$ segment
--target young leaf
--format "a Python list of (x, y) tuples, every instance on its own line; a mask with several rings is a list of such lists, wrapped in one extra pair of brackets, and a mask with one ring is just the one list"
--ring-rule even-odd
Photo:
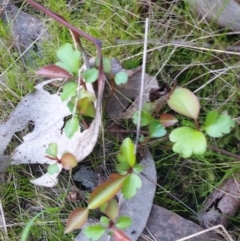
[(59, 172), (59, 168), (57, 163), (50, 165), (47, 170), (47, 173), (51, 175), (55, 174)]
[(162, 126), (163, 125), (164, 127), (168, 127), (173, 125), (177, 123), (178, 121), (175, 116), (172, 116), (174, 115), (164, 113), (164, 114), (161, 115), (159, 120)]
[(149, 125), (149, 136), (153, 138), (155, 137), (155, 138), (164, 136), (166, 134), (166, 130), (164, 126), (159, 123), (159, 121), (155, 120), (157, 121), (152, 121)]
[(127, 228), (131, 226), (132, 222), (131, 218), (127, 216), (121, 216), (121, 218), (120, 216), (115, 224), (117, 228), (122, 229), (122, 230)]
[(76, 95), (77, 83), (75, 82), (70, 82), (66, 83), (63, 87), (63, 90), (61, 94), (61, 100), (64, 101), (65, 101), (75, 96)]
[(46, 154), (47, 154), (51, 157), (57, 157), (58, 147), (57, 143), (51, 143), (50, 145), (49, 143), (47, 150), (46, 149)]
[(90, 83), (91, 83), (95, 82), (98, 78), (98, 70), (95, 68), (90, 68), (92, 69), (88, 69), (84, 72), (84, 76), (85, 82)]
[[(110, 73), (111, 71), (112, 66), (111, 65), (111, 59), (109, 58), (103, 57), (103, 68), (105, 73)], [(100, 59), (98, 58), (96, 58), (95, 63), (95, 64), (98, 68), (100, 64)]]
[(121, 71), (119, 72), (114, 76), (114, 80), (117, 85), (125, 84), (126, 83), (128, 79), (128, 75), (124, 72)]
[(78, 131), (80, 126), (79, 125), (79, 119), (76, 117), (74, 117), (70, 119), (66, 122), (64, 129), (64, 132), (68, 138), (72, 138), (74, 134), (74, 133)]
[(66, 70), (71, 73), (77, 74), (80, 66), (80, 57), (81, 55), (79, 51), (78, 50), (74, 50), (71, 44), (70, 43), (66, 43), (57, 50), (57, 55), (60, 61), (61, 62), (57, 62), (56, 65)]
[(81, 228), (86, 222), (88, 217), (88, 212), (90, 211), (86, 208), (77, 208), (71, 213), (67, 220), (67, 221), (64, 233), (68, 233), (74, 230), (75, 229)]
[(142, 184), (142, 182), (139, 176), (134, 173), (130, 173), (132, 174), (128, 175), (123, 185), (122, 191), (124, 199), (131, 199), (136, 194), (137, 190), (137, 189), (141, 188)]
[(89, 98), (85, 97), (86, 98), (80, 99), (77, 103), (77, 112), (79, 115), (83, 115), (88, 116), (94, 118), (95, 114), (95, 108), (93, 102), (90, 101)]
[(36, 74), (39, 75), (46, 77), (53, 78), (67, 78), (67, 79), (72, 77), (73, 76), (68, 73), (70, 72), (68, 72), (64, 69), (58, 66), (54, 65), (47, 65), (49, 66), (45, 66), (37, 71)]
[(117, 199), (111, 199), (107, 204), (106, 208), (104, 212), (110, 219), (114, 221), (117, 217), (119, 213), (119, 209), (118, 204), (116, 200)]
[(126, 175), (128, 171), (130, 168), (130, 166), (128, 162), (121, 162), (117, 164), (116, 167), (118, 173), (122, 175)]
[(133, 170), (136, 174), (140, 174), (143, 170), (143, 166), (142, 165), (137, 163), (138, 164), (135, 164), (134, 168), (133, 166)]
[(104, 216), (103, 215), (100, 219), (101, 224), (105, 227), (108, 227), (110, 222), (109, 218), (108, 218)]
[(116, 228), (114, 228), (113, 231), (113, 236), (115, 241), (131, 241), (131, 239), (127, 236), (126, 235), (123, 231)]
[(100, 239), (102, 237), (106, 230), (107, 229), (100, 225), (92, 225), (90, 226), (89, 226), (85, 228), (84, 228), (83, 232), (86, 237), (94, 241), (96, 241)]
[(61, 158), (61, 163), (64, 169), (66, 170), (70, 170), (75, 167), (76, 167), (78, 163), (76, 157), (71, 153), (65, 153)]
[[(141, 120), (140, 125), (142, 126), (146, 126), (151, 122), (154, 120), (154, 119), (149, 112), (145, 111), (142, 111), (141, 114)], [(139, 111), (136, 111), (133, 116), (133, 123), (136, 124), (138, 123)]]
[(173, 151), (180, 154), (181, 155), (185, 158), (191, 157), (193, 153), (194, 154), (201, 155), (205, 153), (206, 151), (207, 143), (206, 138), (203, 133), (195, 129), (193, 129), (189, 127), (181, 127), (172, 131), (169, 136), (170, 141), (175, 142), (173, 146)]
[(127, 162), (132, 168), (135, 165), (136, 161), (136, 155), (134, 154), (134, 150), (135, 146), (131, 139), (129, 138), (125, 138), (122, 143), (121, 147), (120, 148), (120, 152), (117, 156), (118, 161), (121, 162)]
[(81, 88), (79, 92), (78, 99), (82, 99), (87, 97), (89, 100), (89, 101), (94, 102), (96, 98), (94, 94), (88, 91), (83, 88)]
[(205, 129), (208, 135), (215, 138), (223, 136), (224, 134), (228, 134), (230, 131), (231, 127), (234, 127), (235, 123), (231, 118), (230, 116), (226, 115), (220, 114), (216, 111), (212, 111), (207, 114), (206, 120), (204, 125), (204, 129)]
[(91, 193), (88, 206), (89, 209), (95, 209), (99, 207), (110, 200), (121, 190), (123, 183), (125, 180), (127, 176), (122, 176), (118, 174), (111, 174), (111, 175), (107, 181), (99, 185), (101, 186), (96, 187), (92, 193)]
[(200, 108), (200, 104), (198, 98), (189, 90), (185, 88), (176, 88), (171, 95), (167, 102), (170, 108), (179, 113), (186, 116), (196, 120), (198, 117)]
[(181, 123), (182, 127), (183, 126), (189, 127), (195, 129), (196, 128), (195, 124), (191, 121), (187, 120), (182, 120)]

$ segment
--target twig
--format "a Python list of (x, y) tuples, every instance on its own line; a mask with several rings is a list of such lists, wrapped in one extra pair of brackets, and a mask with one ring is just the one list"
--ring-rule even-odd
[(208, 146), (208, 149), (219, 152), (220, 153), (224, 154), (240, 161), (240, 155), (237, 155), (232, 153), (220, 148), (213, 146)]
[(144, 90), (145, 76), (146, 63), (147, 51), (148, 27), (148, 18), (146, 18), (145, 23), (145, 28), (144, 43), (143, 60), (142, 70), (141, 81), (140, 96), (139, 101), (138, 120), (136, 134), (135, 148), (134, 152), (136, 155), (137, 151), (137, 148), (139, 140), (140, 133), (141, 115), (142, 107), (143, 103), (142, 102), (142, 98)]
[(7, 228), (5, 218), (4, 212), (1, 200), (0, 198), (0, 209), (1, 219), (2, 227), (3, 227), (5, 232), (7, 233)]

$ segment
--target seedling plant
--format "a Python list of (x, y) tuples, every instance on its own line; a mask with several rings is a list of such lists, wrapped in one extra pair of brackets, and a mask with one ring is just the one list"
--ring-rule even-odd
[[(62, 88), (60, 97), (62, 101), (66, 103), (71, 115), (63, 127), (63, 131), (68, 138), (72, 138), (74, 134), (80, 131), (80, 123), (85, 123), (85, 117), (95, 119), (97, 107), (102, 100), (101, 92), (104, 86), (104, 74), (111, 74), (112, 69), (111, 64), (111, 58), (102, 58), (100, 45), (97, 40), (73, 27), (60, 17), (45, 9), (44, 12), (69, 28), (72, 32), (75, 48), (71, 43), (66, 43), (59, 48), (56, 53), (59, 60), (56, 64), (43, 67), (36, 73), (45, 77), (58, 78), (65, 78), (69, 80)], [(72, 211), (67, 221), (65, 233), (68, 233), (76, 229), (82, 228), (87, 222), (90, 210), (100, 209), (103, 215), (100, 219), (100, 223), (85, 227), (82, 232), (90, 239), (95, 240), (100, 239), (106, 232), (114, 237), (116, 241), (125, 240), (130, 240), (122, 230), (131, 225), (131, 217), (119, 216), (119, 210), (121, 207), (121, 196), (125, 199), (131, 199), (142, 185), (142, 181), (140, 177), (143, 167), (137, 161), (135, 150), (135, 145), (131, 139), (128, 137), (123, 140), (117, 157), (116, 172), (111, 174), (108, 179), (95, 188), (89, 197), (86, 208), (78, 208)], [(176, 112), (194, 121), (192, 123), (187, 119), (183, 122), (183, 126), (175, 128), (169, 133), (169, 139), (173, 144), (172, 150), (185, 158), (189, 158), (193, 155), (204, 155), (207, 148), (207, 140), (206, 135), (217, 138), (229, 133), (234, 124), (232, 118), (226, 114), (221, 114), (214, 110), (208, 112), (203, 123), (199, 123), (200, 104), (196, 95), (186, 88), (176, 87), (167, 95), (166, 101), (169, 107)], [(133, 122), (136, 124), (140, 118), (141, 127), (148, 127), (148, 134), (147, 138), (161, 138), (167, 134), (166, 128), (177, 123), (177, 119), (172, 115), (165, 113), (153, 113), (153, 107), (154, 103), (145, 103), (144, 108), (138, 111), (133, 114)], [(58, 149), (57, 143), (51, 143), (46, 150), (46, 157), (57, 162), (48, 167), (48, 173), (52, 175), (59, 172), (59, 168), (63, 168), (67, 170), (72, 170), (77, 164), (77, 160), (73, 153)], [(80, 35), (94, 43), (98, 51), (98, 55), (95, 59), (94, 64), (90, 65), (86, 60), (84, 67), (80, 67), (80, 61), (82, 57), (85, 59), (84, 52), (79, 40)], [(125, 72), (121, 71), (112, 77), (117, 85), (125, 84), (129, 78)], [(93, 86), (97, 81), (98, 89), (98, 93), (96, 96)], [(32, 0), (28, 2), (39, 8)]]

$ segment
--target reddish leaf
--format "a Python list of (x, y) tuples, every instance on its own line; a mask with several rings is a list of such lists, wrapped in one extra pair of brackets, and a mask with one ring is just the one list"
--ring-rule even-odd
[(159, 120), (162, 126), (163, 125), (164, 127), (168, 127), (173, 125), (177, 123), (178, 121), (173, 115), (164, 113), (164, 115), (163, 113), (160, 117), (160, 120)]
[(58, 66), (54, 65), (47, 65), (49, 66), (45, 66), (37, 71), (36, 73), (37, 75), (41, 75), (45, 77), (56, 78), (70, 78), (73, 76), (71, 75), (64, 69)]
[(115, 228), (111, 231), (113, 231), (113, 236), (115, 240), (116, 241), (131, 241), (129, 237), (127, 236), (126, 235), (123, 231)]
[(90, 196), (88, 208), (91, 209), (95, 209), (99, 207), (110, 200), (121, 190), (123, 183), (125, 180), (127, 176), (123, 176), (115, 173), (113, 173), (106, 182), (104, 182), (99, 186), (94, 189)]
[(86, 222), (88, 217), (88, 212), (90, 211), (86, 208), (78, 208), (73, 211), (68, 218), (66, 225), (65, 231), (64, 232), (65, 234), (70, 232), (74, 230), (75, 229), (81, 228)]
[(75, 156), (71, 153), (66, 153), (61, 157), (61, 161), (60, 159), (62, 165), (65, 170), (69, 170), (77, 166), (78, 162), (77, 164), (77, 160)]

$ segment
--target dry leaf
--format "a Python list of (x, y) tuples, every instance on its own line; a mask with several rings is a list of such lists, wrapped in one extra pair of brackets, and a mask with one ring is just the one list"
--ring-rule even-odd
[[(112, 73), (113, 75), (120, 71), (127, 73), (128, 77), (128, 83), (117, 86), (116, 84), (112, 83), (113, 86), (110, 87), (106, 85), (105, 92), (105, 98), (107, 98), (106, 114), (111, 118), (131, 118), (134, 112), (138, 109), (139, 101), (139, 97), (141, 82), (141, 76), (142, 68), (141, 66), (131, 70), (125, 70), (116, 59), (112, 59)], [(145, 80), (143, 100), (143, 104), (149, 102), (149, 94), (151, 89), (155, 88), (159, 88), (158, 82), (156, 78), (149, 75), (145, 73)], [(111, 87), (113, 90), (112, 92)]]
[[(54, 80), (50, 80), (37, 85), (35, 93), (32, 93), (23, 98), (23, 99), (11, 114), (8, 120), (0, 126), (0, 135), (2, 140), (0, 144), (0, 154), (1, 160), (9, 158), (3, 154), (3, 153), (15, 132), (22, 130), (27, 124), (30, 121), (34, 122), (34, 130), (30, 133), (23, 137), (23, 143), (15, 149), (11, 157), (13, 159), (12, 164), (18, 165), (21, 164), (33, 164), (37, 163), (42, 164), (46, 163), (50, 165), (56, 162), (45, 157), (47, 148), (50, 143), (57, 143), (59, 152), (63, 152), (68, 151), (75, 155), (78, 161), (79, 162), (89, 155), (94, 147), (98, 137), (99, 128), (101, 124), (101, 115), (100, 111), (101, 103), (101, 98), (97, 103), (95, 118), (88, 129), (74, 134), (73, 138), (69, 139), (61, 130), (64, 123), (64, 118), (70, 114), (65, 102), (62, 102), (58, 94), (51, 94), (43, 89), (44, 85), (53, 81)], [(52, 184), (57, 182), (56, 176), (49, 175), (44, 177), (44, 184), (50, 180), (53, 180)], [(36, 184), (41, 184), (37, 180), (32, 182)]]
[[(143, 233), (142, 237), (140, 237), (138, 241), (152, 240), (167, 241), (174, 241), (204, 230), (201, 227), (191, 221), (185, 219), (179, 216), (179, 215), (159, 206), (153, 205), (146, 228)], [(218, 236), (210, 232), (192, 238), (186, 239), (189, 241), (212, 241), (221, 240)]]

